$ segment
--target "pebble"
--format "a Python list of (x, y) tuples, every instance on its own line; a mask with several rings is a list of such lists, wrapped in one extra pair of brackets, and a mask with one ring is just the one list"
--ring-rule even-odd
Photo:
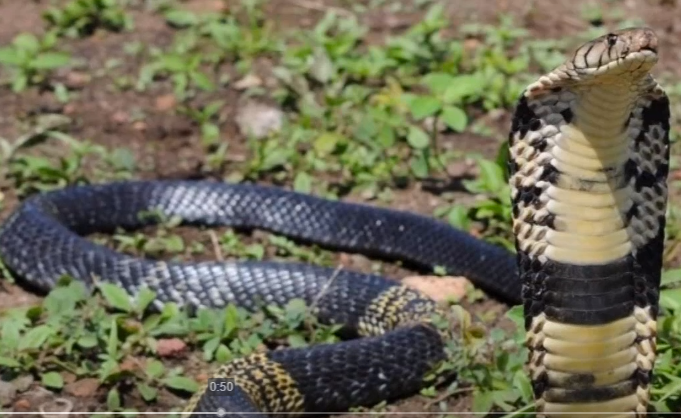
[(31, 406), (30, 402), (26, 399), (22, 398), (22, 399), (17, 400), (14, 404), (13, 408), (15, 412), (28, 411), (30, 410)]
[(94, 395), (99, 387), (99, 380), (95, 378), (85, 378), (71, 383), (66, 385), (64, 389), (65, 393), (78, 397), (89, 397)]
[(12, 383), (0, 380), (0, 405), (4, 407), (12, 404), (17, 393), (17, 389)]
[(30, 375), (26, 375), (18, 377), (12, 381), (12, 385), (16, 388), (18, 392), (24, 392), (28, 390), (33, 382), (34, 382), (34, 378)]
[(172, 94), (167, 94), (157, 97), (155, 100), (155, 106), (157, 110), (162, 111), (166, 111), (170, 110), (176, 106), (177, 102), (175, 96)]
[(256, 75), (252, 74), (248, 74), (241, 79), (237, 81), (233, 84), (233, 88), (237, 90), (245, 90), (249, 88), (262, 86), (263, 82), (262, 79)]
[(69, 89), (81, 89), (85, 87), (89, 83), (91, 79), (90, 75), (86, 73), (75, 71), (71, 71), (66, 75), (65, 84)]
[(235, 121), (241, 134), (245, 136), (251, 136), (260, 139), (264, 138), (270, 134), (279, 131), (282, 127), (284, 119), (284, 113), (276, 107), (261, 103), (253, 102), (249, 102), (239, 107), (236, 114)]

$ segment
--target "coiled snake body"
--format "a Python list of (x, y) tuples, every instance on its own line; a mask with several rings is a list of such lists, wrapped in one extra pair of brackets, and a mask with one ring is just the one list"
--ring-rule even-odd
[(259, 228), (327, 246), (404, 260), (429, 267), (441, 266), (450, 274), (466, 276), (489, 294), (511, 304), (524, 302), (531, 358), (530, 369), (540, 414), (584, 411), (646, 414), (650, 374), (655, 356), (654, 336), (665, 215), (668, 156), (669, 105), (665, 95), (648, 73), (657, 58), (655, 35), (647, 29), (631, 29), (604, 36), (582, 46), (568, 62), (528, 87), (517, 106), (510, 136), (510, 173), (518, 257), (435, 220), (403, 212), (317, 198), (270, 187), (177, 181), (126, 182), (73, 187), (34, 196), (22, 203), (0, 229), (0, 255), (5, 265), (28, 284), (47, 291), (64, 274), (92, 285), (94, 277), (120, 284), (133, 295), (144, 285), (158, 292), (157, 306), (170, 300), (184, 305), (220, 307), (230, 302), (252, 310), (264, 303), (283, 305), (295, 297), (305, 300), (323, 322), (338, 323), (364, 337), (335, 344), (249, 355), (221, 367), (213, 376), (232, 379), (237, 388), (226, 397), (204, 387), (189, 401), (186, 412), (216, 412), (219, 408), (234, 415), (309, 412), (342, 412), (353, 406), (370, 405), (414, 393), (421, 387), (423, 377), (445, 358), (443, 333), (428, 321), (441, 310), (430, 298), (383, 277), (298, 264), (201, 262), (194, 264), (137, 259), (97, 245), (81, 237), (89, 232), (139, 228), (154, 221), (137, 215), (152, 210), (195, 224)]

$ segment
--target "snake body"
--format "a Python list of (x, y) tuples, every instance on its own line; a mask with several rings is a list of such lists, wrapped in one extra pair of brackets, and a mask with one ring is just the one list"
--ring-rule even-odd
[(136, 181), (70, 187), (29, 197), (9, 216), (0, 230), (0, 253), (6, 266), (19, 278), (45, 291), (66, 275), (91, 285), (95, 278), (118, 284), (135, 295), (143, 285), (157, 292), (156, 307), (168, 302), (192, 306), (222, 307), (229, 303), (254, 311), (265, 303), (283, 306), (295, 297), (303, 299), (323, 323), (339, 324), (363, 338), (300, 349), (285, 349), (246, 357), (226, 365), (213, 376), (233, 378), (239, 387), (227, 397), (206, 396), (206, 385), (187, 407), (194, 412), (215, 412), (218, 407), (235, 412), (283, 412), (344, 411), (353, 406), (368, 406), (412, 393), (423, 383), (423, 377), (444, 359), (444, 341), (439, 330), (427, 323), (438, 310), (434, 301), (385, 277), (302, 264), (253, 261), (185, 263), (138, 259), (95, 244), (82, 236), (95, 232), (108, 232), (117, 228), (136, 229), (153, 223), (159, 218), (139, 215), (151, 211), (195, 225), (258, 228), (327, 246), (404, 260), (424, 266), (442, 266), (451, 274), (468, 276), (491, 294), (510, 303), (520, 303), (521, 288), (512, 254), (498, 247), (481, 241), (436, 220), (404, 212), (344, 202), (336, 202), (267, 186), (199, 181)]
[(550, 417), (573, 413), (606, 417), (645, 416), (648, 408), (650, 379), (655, 359), (655, 341), (667, 198), (667, 177), (669, 169), (669, 99), (649, 72), (658, 59), (656, 35), (648, 28), (635, 28), (609, 33), (578, 48), (572, 58), (528, 87), (519, 102), (511, 129), (509, 168), (513, 207), (513, 222), (524, 301), (530, 370), (540, 415)]
[(427, 375), (445, 358), (446, 335), (429, 320), (444, 311), (423, 294), (383, 277), (308, 265), (256, 261), (187, 263), (134, 258), (92, 243), (83, 237), (89, 233), (138, 228), (156, 221), (138, 214), (152, 210), (194, 225), (258, 228), (329, 247), (402, 260), (430, 268), (443, 266), (448, 274), (465, 276), (491, 295), (511, 304), (525, 303), (531, 374), (540, 414), (551, 416), (559, 411), (610, 411), (613, 417), (632, 411), (644, 416), (654, 353), (654, 334), (666, 197), (669, 115), (668, 100), (648, 72), (657, 57), (655, 36), (648, 29), (632, 29), (600, 38), (582, 46), (568, 62), (528, 87), (518, 103), (510, 135), (510, 183), (513, 195), (513, 227), (519, 252), (516, 256), (436, 220), (385, 208), (328, 200), (271, 187), (203, 181), (137, 181), (69, 187), (32, 196), (20, 204), (0, 228), (0, 257), (13, 274), (34, 287), (48, 291), (64, 274), (91, 285), (97, 279), (117, 283), (134, 295), (144, 286), (157, 292), (156, 308), (169, 301), (191, 306), (222, 307), (229, 303), (253, 310), (264, 304), (284, 305), (293, 298), (303, 298), (322, 322), (339, 324), (363, 338), (338, 343), (252, 354), (222, 366), (212, 377), (229, 379), (237, 385), (228, 396), (219, 396), (205, 384), (184, 409), (199, 415), (221, 409), (235, 417), (310, 412), (342, 412), (353, 406), (370, 405), (415, 393)]

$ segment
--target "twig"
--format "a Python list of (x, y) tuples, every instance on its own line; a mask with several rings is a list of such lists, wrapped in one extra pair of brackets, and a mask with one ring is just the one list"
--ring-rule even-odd
[[(338, 276), (340, 272), (343, 268), (343, 264), (339, 264), (333, 272), (328, 280), (312, 302), (308, 308), (308, 313), (313, 314), (314, 310), (323, 296), (327, 293), (331, 285), (335, 280)], [(309, 332), (313, 332), (308, 322), (307, 327)]]
[(215, 232), (209, 229), (208, 233), (212, 244), (215, 257), (218, 261), (224, 261), (224, 259), (219, 242), (218, 238)]
[(476, 388), (472, 387), (468, 387), (466, 388), (462, 388), (455, 390), (451, 392), (446, 392), (426, 403), (426, 408), (429, 408), (438, 403), (450, 397), (461, 393), (470, 392), (474, 390)]

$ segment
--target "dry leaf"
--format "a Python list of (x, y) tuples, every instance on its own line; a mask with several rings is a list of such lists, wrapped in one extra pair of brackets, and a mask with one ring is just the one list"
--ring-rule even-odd
[(68, 394), (78, 397), (90, 397), (94, 395), (99, 387), (99, 383), (98, 379), (94, 378), (85, 378), (74, 382), (69, 384), (64, 387), (64, 391)]

